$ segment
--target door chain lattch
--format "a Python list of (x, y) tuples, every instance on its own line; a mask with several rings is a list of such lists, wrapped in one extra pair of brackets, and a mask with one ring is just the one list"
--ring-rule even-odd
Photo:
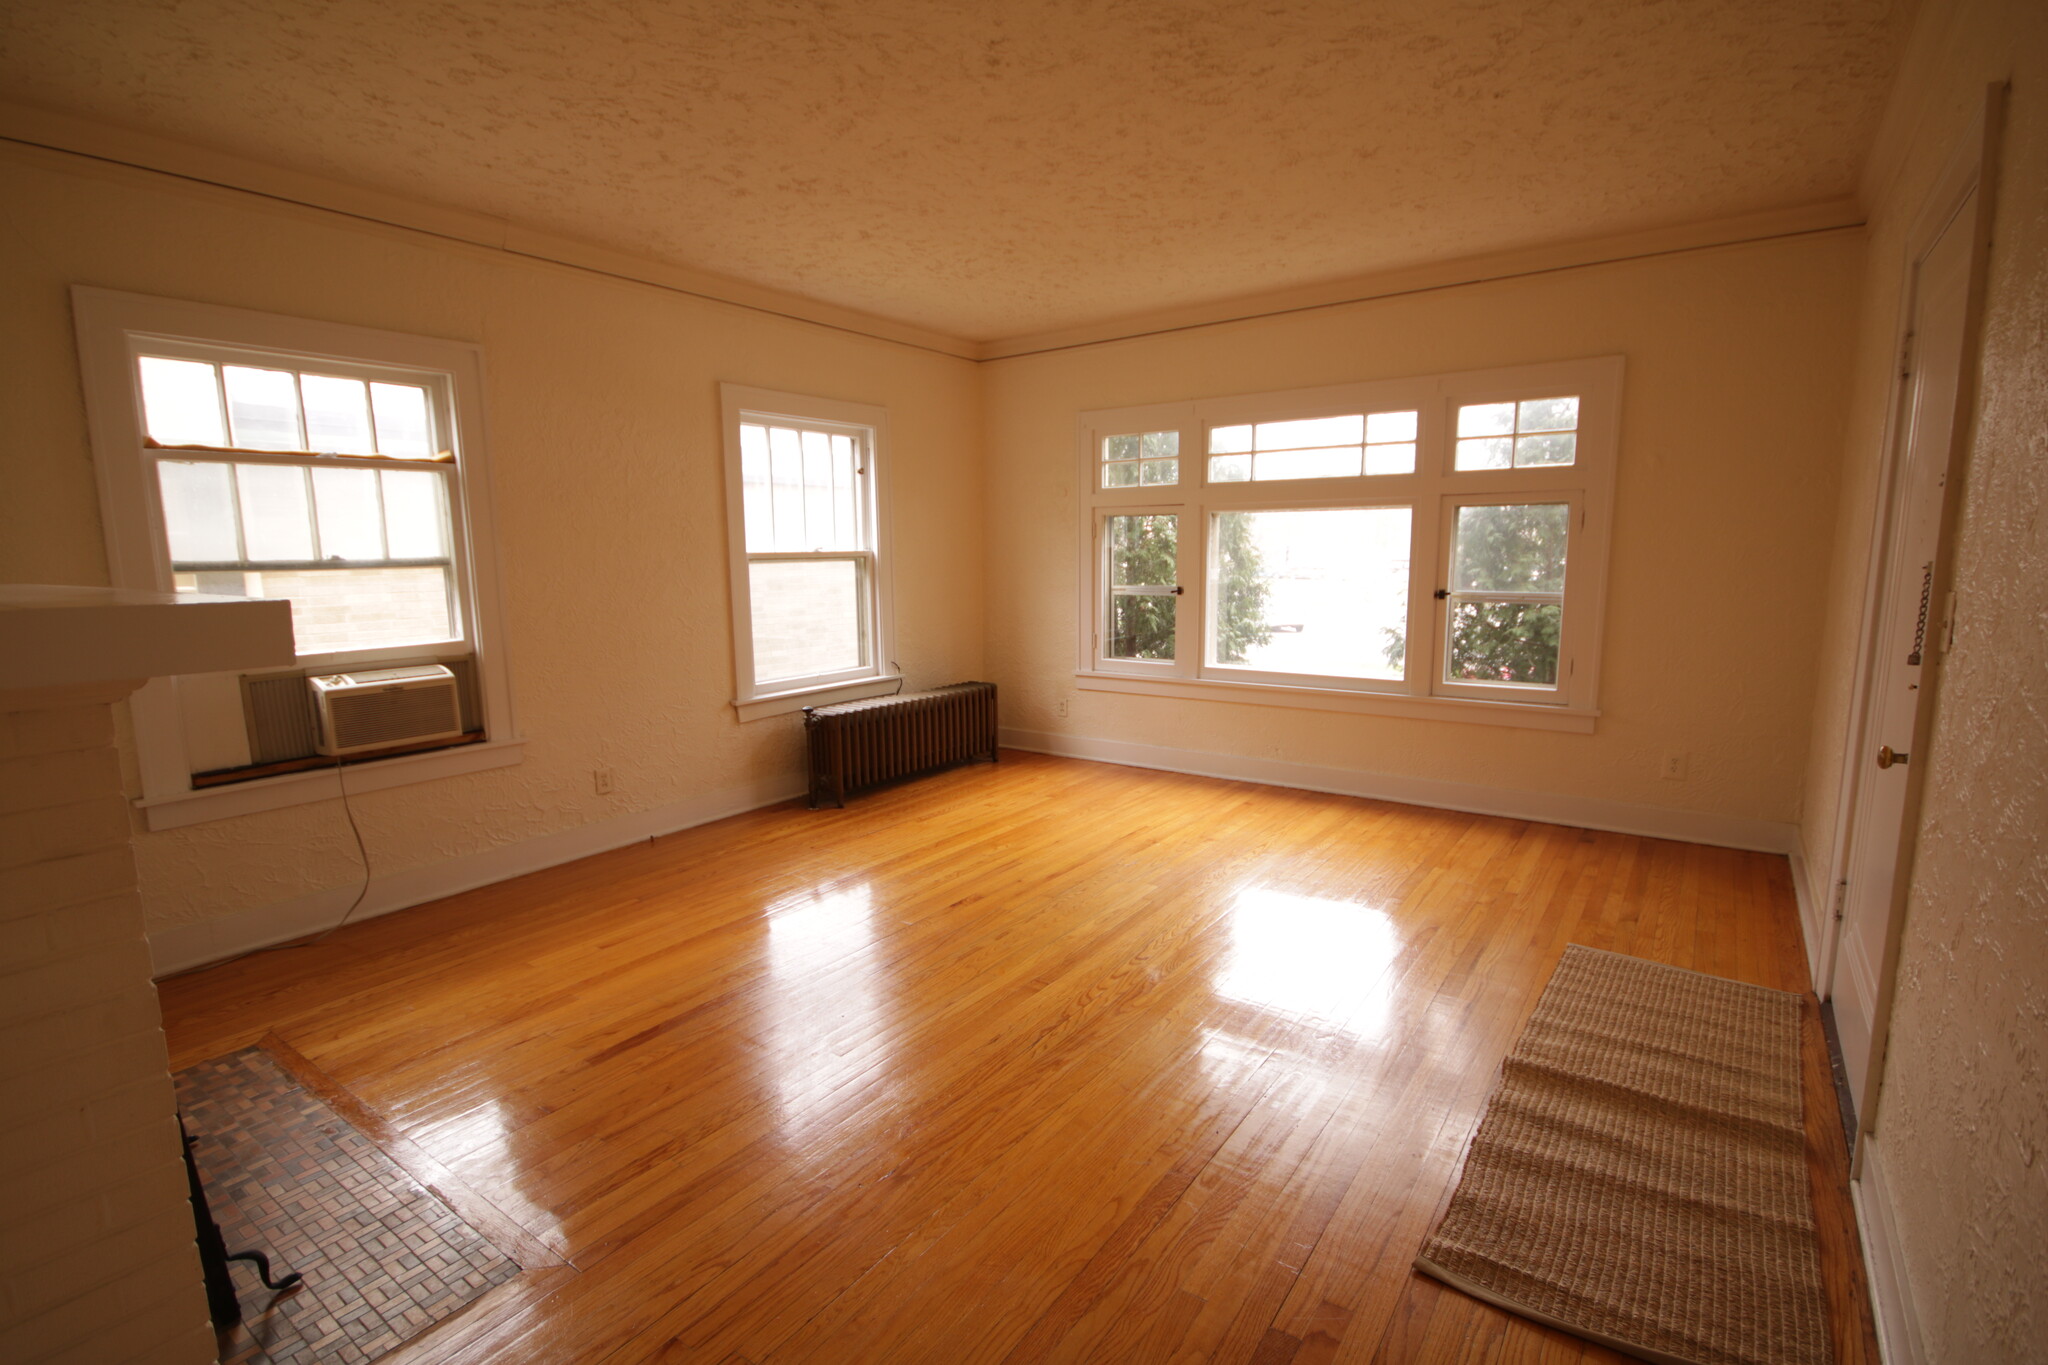
[(1906, 661), (1910, 665), (1918, 667), (1921, 663), (1929, 610), (1932, 576), (1932, 566), (1931, 561), (1923, 566), (1923, 583), (1913, 648)]

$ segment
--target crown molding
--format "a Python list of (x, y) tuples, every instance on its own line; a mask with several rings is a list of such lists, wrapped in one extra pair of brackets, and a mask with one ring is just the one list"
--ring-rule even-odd
[(435, 236), (482, 248), (578, 269), (968, 360), (980, 359), (981, 347), (975, 342), (791, 293), (519, 226), (505, 219), (437, 205), (154, 135), (0, 100), (0, 140), (100, 162)]
[(1143, 313), (1077, 327), (987, 342), (978, 351), (981, 360), (999, 360), (1369, 301), (1382, 298), (1658, 256), (1862, 227), (1866, 216), (1857, 198), (1847, 196), (1799, 206), (1615, 235), (1513, 249)]

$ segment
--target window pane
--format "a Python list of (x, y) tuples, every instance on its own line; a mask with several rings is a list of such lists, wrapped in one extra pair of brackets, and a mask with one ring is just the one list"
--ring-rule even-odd
[(1209, 466), (1209, 478), (1212, 483), (1249, 481), (1251, 474), (1251, 456), (1243, 454), (1210, 457)]
[(1141, 465), (1141, 483), (1145, 485), (1172, 485), (1177, 483), (1178, 464), (1177, 460), (1146, 460)]
[(803, 431), (801, 435), (804, 487), (804, 519), (803, 548), (809, 550), (856, 548), (839, 542), (835, 526), (834, 474), (830, 434), (816, 431)]
[(1452, 561), (1452, 590), (1462, 592), (1563, 592), (1565, 583), (1567, 536), (1570, 509), (1566, 503), (1459, 507), (1455, 528)]
[(1457, 435), (1463, 437), (1511, 434), (1515, 428), (1516, 406), (1512, 402), (1461, 406), (1458, 413)]
[(1371, 413), (1366, 420), (1366, 441), (1374, 443), (1403, 442), (1413, 442), (1417, 439), (1418, 423), (1418, 413), (1414, 411)]
[(1139, 464), (1135, 461), (1124, 461), (1105, 464), (1103, 468), (1103, 487), (1110, 488), (1136, 486), (1139, 480)]
[(242, 464), (236, 467), (245, 550), (248, 561), (303, 561), (315, 558), (312, 526), (305, 469), (294, 466)]
[(1209, 450), (1210, 454), (1227, 454), (1249, 452), (1252, 448), (1253, 428), (1248, 424), (1213, 428), (1210, 433)]
[(363, 381), (304, 373), (300, 379), (309, 448), (316, 451), (355, 454), (374, 454), (376, 448), (372, 437), (366, 387)]
[(1519, 406), (1519, 430), (1524, 432), (1566, 430), (1577, 428), (1579, 400), (1576, 396), (1523, 401)]
[(238, 562), (241, 558), (237, 537), (230, 466), (224, 463), (175, 461), (160, 461), (159, 478), (169, 550), (174, 563)]
[(755, 553), (774, 550), (772, 506), (770, 496), (770, 456), (766, 427), (750, 423), (740, 425), (743, 498), (747, 549)]
[(385, 533), (389, 554), (392, 558), (440, 558), (449, 555), (446, 486), (442, 476), (433, 472), (388, 469), (380, 471), (383, 496)]
[(1104, 643), (1106, 659), (1170, 661), (1174, 658), (1177, 596), (1164, 594), (1118, 594), (1111, 597), (1109, 607), (1108, 636)]
[(1178, 596), (1168, 591), (1126, 592), (1121, 588), (1170, 588), (1178, 582), (1178, 517), (1170, 514), (1105, 518), (1110, 591), (1103, 651), (1106, 658), (1134, 660), (1171, 660), (1174, 656)]
[(399, 458), (424, 458), (434, 454), (425, 389), (418, 386), (371, 383), (370, 388), (378, 453)]
[(1174, 586), (1177, 582), (1177, 515), (1116, 516), (1105, 518), (1108, 543), (1109, 577), (1110, 586)]
[(1414, 473), (1417, 447), (1412, 443), (1367, 446), (1365, 453), (1365, 471), (1366, 475), (1405, 474)]
[(1141, 439), (1141, 453), (1145, 459), (1177, 459), (1179, 452), (1179, 431), (1145, 432)]
[(1459, 601), (1452, 605), (1446, 661), (1446, 681), (1494, 684), (1521, 684), (1548, 687), (1556, 686), (1562, 607), (1555, 603)]
[(1141, 451), (1140, 436), (1133, 434), (1110, 436), (1104, 443), (1103, 458), (1107, 460), (1133, 460), (1139, 458)]
[(1254, 478), (1259, 481), (1358, 476), (1361, 471), (1360, 446), (1350, 446), (1333, 449), (1262, 452), (1254, 456)]
[(214, 366), (206, 363), (141, 356), (139, 368), (147, 434), (162, 445), (196, 444), (218, 446), (226, 444), (222, 423), (218, 384)]
[(1259, 424), (1256, 433), (1256, 449), (1260, 451), (1280, 449), (1357, 444), (1363, 441), (1364, 419), (1361, 414), (1334, 417)]
[(299, 421), (298, 399), (295, 378), (291, 372), (229, 365), (222, 367), (233, 443), (240, 447), (271, 450), (298, 450), (304, 448)]
[(755, 682), (760, 683), (801, 678), (859, 668), (866, 663), (862, 581), (863, 563), (857, 560), (756, 561), (749, 566)]
[(832, 438), (835, 475), (835, 515), (837, 530), (835, 545), (842, 548), (864, 548), (866, 544), (858, 482), (860, 475), (860, 447), (851, 436), (835, 434)]
[(376, 471), (368, 469), (316, 469), (312, 471), (314, 497), (322, 558), (357, 560), (385, 558)]
[(770, 449), (771, 501), (773, 524), (773, 549), (781, 551), (802, 551), (808, 548), (803, 541), (803, 466), (801, 433), (793, 428), (772, 427), (767, 429)]
[(1214, 516), (1209, 592), (1212, 620), (1209, 664), (1266, 671), (1336, 677), (1394, 680), (1404, 675), (1412, 514), (1408, 507), (1228, 512)]
[(1571, 432), (1556, 432), (1519, 437), (1516, 442), (1515, 461), (1517, 467), (1572, 464), (1575, 459), (1575, 434)]
[(297, 652), (303, 654), (440, 642), (455, 638), (458, 633), (451, 608), (452, 574), (444, 567), (267, 570), (247, 575), (252, 595), (290, 598)]
[(1512, 440), (1508, 437), (1490, 437), (1475, 439), (1461, 439), (1456, 442), (1455, 468), (1460, 471), (1506, 468), (1510, 466)]

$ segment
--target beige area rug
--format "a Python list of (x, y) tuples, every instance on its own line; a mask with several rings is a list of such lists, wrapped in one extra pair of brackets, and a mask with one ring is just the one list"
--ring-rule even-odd
[(1444, 1216), (1415, 1263), (1423, 1272), (1501, 1307), (1647, 1360), (1695, 1365), (1822, 1365), (1829, 1359), (1824, 1300), (1803, 1142), (1799, 997), (1572, 944), (1507, 1059)]

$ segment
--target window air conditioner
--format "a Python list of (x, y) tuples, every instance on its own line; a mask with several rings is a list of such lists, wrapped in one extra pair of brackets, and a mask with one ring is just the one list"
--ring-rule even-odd
[(462, 732), (456, 679), (447, 667), (431, 665), (309, 677), (316, 729), (316, 749), (320, 754), (340, 757), (395, 745), (459, 736)]

